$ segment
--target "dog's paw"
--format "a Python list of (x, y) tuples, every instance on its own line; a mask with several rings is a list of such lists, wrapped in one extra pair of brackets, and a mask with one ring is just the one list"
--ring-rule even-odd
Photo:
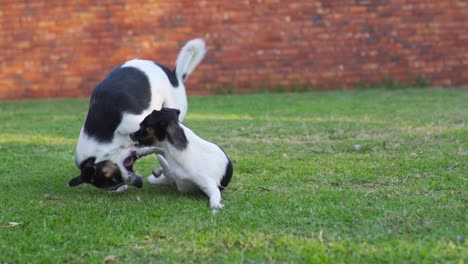
[(147, 181), (152, 184), (167, 184), (166, 180), (164, 176), (165, 175), (161, 173), (159, 176), (157, 176), (151, 175), (147, 177)]
[(154, 175), (151, 175), (147, 177), (147, 181), (150, 183), (155, 184), (157, 184), (158, 180), (157, 179)]
[(220, 210), (224, 208), (224, 205), (220, 203), (216, 204), (211, 205), (211, 211), (213, 215), (217, 213)]
[(157, 169), (153, 169), (152, 173), (155, 178), (156, 178), (160, 177), (163, 173), (163, 172), (162, 168), (155, 168)]

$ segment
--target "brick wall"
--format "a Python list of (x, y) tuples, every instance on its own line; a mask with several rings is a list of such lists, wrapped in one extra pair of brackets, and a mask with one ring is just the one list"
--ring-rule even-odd
[(87, 97), (98, 81), (114, 67), (127, 60), (137, 57), (151, 59), (172, 67), (182, 45), (191, 38), (204, 37), (208, 46), (208, 56), (189, 78), (186, 85), (189, 94), (203, 94), (228, 90), (235, 92), (248, 92), (271, 87), (306, 87), (313, 89), (351, 88), (363, 83), (370, 83), (390, 79), (406, 82), (420, 78), (435, 86), (466, 86), (468, 82), (468, 2), (464, 0), (314, 0), (294, 1), (281, 0), (199, 1), (128, 1), (112, 0), (32, 1), (0, 0), (0, 99), (43, 97)]

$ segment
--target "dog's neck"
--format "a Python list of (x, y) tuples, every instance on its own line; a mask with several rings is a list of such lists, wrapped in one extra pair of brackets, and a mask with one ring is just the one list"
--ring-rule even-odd
[(165, 130), (166, 133), (166, 137), (170, 144), (174, 146), (177, 150), (183, 150), (187, 147), (188, 143), (188, 141), (184, 132), (183, 128), (180, 126), (178, 121), (170, 121)]

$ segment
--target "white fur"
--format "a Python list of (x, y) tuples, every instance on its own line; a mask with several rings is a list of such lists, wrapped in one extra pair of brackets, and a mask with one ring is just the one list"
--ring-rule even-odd
[(229, 161), (226, 155), (218, 146), (199, 137), (190, 129), (179, 123), (184, 132), (188, 142), (187, 148), (183, 150), (177, 150), (167, 139), (160, 142), (161, 148), (164, 149), (164, 156), (157, 155), (162, 171), (155, 171), (160, 177), (151, 176), (147, 178), (149, 182), (155, 184), (170, 184), (175, 183), (180, 192), (192, 192), (197, 190), (201, 190), (209, 197), (210, 203), (210, 207), (215, 210), (225, 208), (221, 201), (220, 182), (225, 174), (227, 165)]
[(125, 191), (128, 187), (128, 185), (123, 185), (119, 187), (114, 191), (117, 192), (121, 192)]
[[(123, 117), (121, 122), (114, 132), (114, 137), (111, 143), (102, 143), (87, 135), (82, 128), (77, 144), (75, 158), (76, 165), (78, 166), (86, 159), (93, 156), (97, 158), (95, 162), (106, 160), (110, 160), (116, 163), (119, 167), (125, 180), (129, 178), (128, 172), (123, 165), (123, 162), (130, 154), (134, 149), (134, 143), (130, 140), (129, 135), (139, 129), (139, 125), (146, 116), (150, 114), (153, 110), (159, 110), (163, 107), (175, 108), (180, 110), (179, 121), (183, 120), (187, 111), (187, 100), (185, 88), (182, 78), (179, 79), (179, 86), (174, 88), (163, 70), (153, 62), (146, 60), (134, 59), (123, 64), (122, 67), (133, 67), (138, 69), (145, 73), (148, 77), (151, 89), (151, 99), (150, 106), (139, 115), (127, 113), (123, 113)], [(204, 42), (200, 38), (189, 42), (183, 47), (178, 56), (176, 70), (185, 70), (187, 75), (191, 73), (202, 59), (206, 51)]]

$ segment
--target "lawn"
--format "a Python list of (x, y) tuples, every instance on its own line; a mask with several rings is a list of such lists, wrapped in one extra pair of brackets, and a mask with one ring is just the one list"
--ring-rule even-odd
[[(468, 213), (468, 89), (417, 89), (373, 90), (239, 95), (193, 96), (189, 98), (189, 112), (184, 123), (202, 137), (220, 145), (234, 162), (234, 175), (229, 186), (223, 193), (225, 209), (214, 215), (210, 213), (208, 199), (200, 195), (181, 195), (172, 187), (160, 187), (145, 183), (142, 189), (131, 188), (121, 193), (110, 193), (88, 185), (70, 188), (65, 183), (79, 173), (73, 162), (75, 145), (88, 108), (88, 100), (36, 100), (0, 103), (0, 263), (102, 263), (106, 261), (120, 263), (178, 262), (257, 263), (468, 263)], [(146, 157), (137, 163), (136, 170), (146, 175), (157, 165), (154, 157)]]

